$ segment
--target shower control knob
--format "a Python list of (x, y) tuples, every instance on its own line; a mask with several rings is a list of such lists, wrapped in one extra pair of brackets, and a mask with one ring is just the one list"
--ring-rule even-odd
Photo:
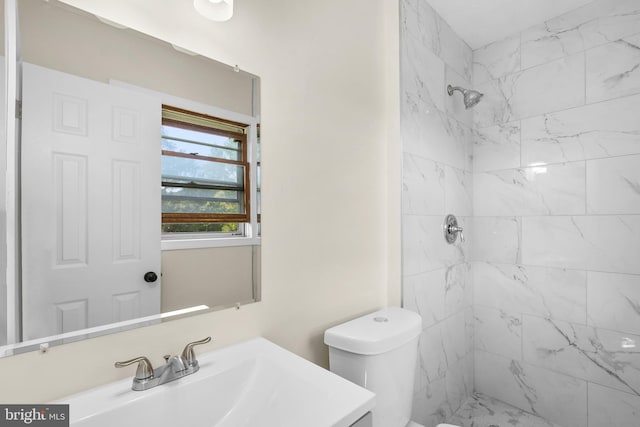
[(156, 282), (158, 278), (157, 274), (154, 272), (148, 272), (144, 274), (144, 278), (145, 282), (150, 283)]
[(466, 241), (465, 240), (463, 233), (463, 227), (450, 225), (448, 232), (454, 234), (459, 233), (461, 241), (462, 242)]
[(457, 218), (453, 215), (450, 214), (446, 216), (445, 221), (443, 225), (444, 236), (447, 243), (452, 244), (456, 241), (459, 234), (461, 242), (464, 242), (465, 240), (463, 233), (463, 227), (458, 226)]

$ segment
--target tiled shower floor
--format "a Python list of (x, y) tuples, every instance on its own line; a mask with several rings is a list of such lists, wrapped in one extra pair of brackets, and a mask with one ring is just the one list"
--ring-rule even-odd
[(562, 427), (532, 414), (528, 413), (495, 399), (483, 395), (475, 392), (462, 407), (454, 414), (449, 423), (463, 427), (488, 427), (492, 426), (501, 427)]

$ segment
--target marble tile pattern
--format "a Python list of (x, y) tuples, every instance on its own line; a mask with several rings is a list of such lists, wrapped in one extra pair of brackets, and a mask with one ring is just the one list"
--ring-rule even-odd
[(511, 168), (518, 168), (521, 163), (521, 129), (520, 122), (511, 122), (509, 123), (496, 125), (474, 130), (473, 141), (473, 159), (472, 168), (475, 173)]
[[(521, 143), (522, 165), (561, 163), (622, 156), (640, 153), (640, 122), (637, 115), (640, 110), (640, 95), (629, 96), (529, 118), (516, 123), (521, 124), (521, 140), (512, 142), (512, 144)], [(512, 167), (507, 163), (502, 167)]]
[[(640, 33), (633, 36), (623, 38), (587, 51), (586, 56), (586, 99), (591, 103), (620, 97), (640, 92)], [(636, 29), (640, 30), (640, 26)]]
[(448, 421), (448, 422), (461, 427), (487, 427), (492, 425), (502, 427), (562, 427), (547, 420), (527, 412), (484, 394), (475, 392), (465, 403)]
[(472, 207), (473, 199), (472, 184), (473, 174), (467, 170), (455, 168), (449, 166), (445, 166), (445, 212), (448, 213), (452, 212), (461, 217), (470, 217), (472, 214)]
[(423, 329), (427, 329), (462, 311), (471, 306), (472, 294), (470, 290), (471, 280), (471, 264), (461, 263), (450, 267), (419, 274), (406, 276), (403, 284), (404, 296), (404, 307), (421, 314)]
[(522, 68), (528, 68), (576, 53), (594, 48), (636, 33), (640, 25), (640, 6), (636, 0), (599, 0), (530, 28), (521, 33), (521, 60)]
[(587, 161), (586, 186), (588, 190), (587, 197), (587, 209), (590, 214), (632, 214), (640, 211), (640, 159), (640, 155), (631, 156), (615, 157)]
[[(470, 252), (473, 205), (472, 180), (473, 111), (465, 109), (459, 92), (449, 97), (446, 92), (447, 84), (469, 87), (472, 79), (472, 51), (451, 29), (447, 23), (431, 8), (426, 0), (404, 0), (400, 2), (401, 24), (400, 70), (401, 76), (401, 132), (403, 148), (402, 227), (403, 273), (403, 302), (405, 307), (421, 314), (423, 329), (419, 339), (419, 355), (414, 388), (413, 419), (425, 425), (435, 425), (451, 416), (473, 392), (473, 323)], [(454, 213), (465, 230), (467, 240), (450, 245), (444, 239), (442, 224), (447, 213)]]
[(633, 334), (640, 335), (640, 276), (636, 275), (613, 273), (607, 273), (591, 271), (587, 273), (587, 300), (588, 310), (587, 324), (597, 328), (603, 328)]
[(633, 363), (640, 357), (640, 336), (570, 323), (557, 320), (524, 315), (522, 333), (528, 337), (522, 343), (523, 360), (531, 364), (587, 381), (612, 388), (635, 395), (640, 397), (640, 367)]
[(640, 274), (640, 215), (587, 215), (585, 216), (535, 216), (522, 218), (522, 228), (521, 259), (523, 264), (531, 265), (561, 267), (609, 272)]
[(485, 306), (475, 305), (474, 310), (474, 344), (476, 349), (487, 352), (496, 353), (500, 355), (518, 360), (522, 359), (522, 335), (523, 331), (522, 318), (522, 314), (509, 310), (489, 308)]
[[(463, 244), (458, 240), (453, 244), (447, 244), (445, 240), (442, 227), (444, 216), (404, 215), (402, 221), (403, 274), (403, 276), (410, 276), (440, 269), (445, 269), (466, 261), (468, 244)], [(461, 216), (458, 220), (459, 225), (466, 229), (467, 220)]]
[(473, 217), (471, 221), (472, 223), (471, 236), (472, 246), (471, 259), (474, 261), (482, 261), (498, 263), (519, 263), (521, 258), (520, 252), (522, 231), (521, 218), (515, 217)]
[[(472, 274), (475, 280), (473, 288), (473, 298), (476, 308), (487, 307), (504, 312), (517, 313), (521, 315), (536, 315), (545, 318), (551, 318), (585, 325), (587, 321), (587, 295), (593, 296), (589, 300), (593, 307), (593, 319), (589, 324), (604, 328), (619, 324), (625, 320), (636, 320), (634, 316), (636, 303), (640, 297), (640, 287), (634, 288), (636, 276), (626, 275), (612, 275), (604, 273), (588, 273), (582, 270), (528, 266), (517, 264), (506, 264), (483, 262), (472, 262)], [(615, 280), (619, 280), (619, 293), (609, 294), (606, 287)], [(601, 309), (605, 292), (608, 296), (610, 307), (605, 311)], [(621, 319), (615, 322), (604, 321), (612, 315), (616, 310)]]
[(486, 95), (483, 99), (474, 109), (476, 125), (481, 128), (534, 116), (544, 113), (551, 112), (584, 105), (585, 97), (584, 83), (585, 79), (584, 67), (585, 57), (583, 52), (498, 78), (479, 85), (475, 88)]
[(521, 70), (521, 57), (520, 59), (521, 45), (520, 34), (497, 41), (474, 51), (473, 54), (473, 85), (477, 86), (490, 80), (494, 80), (509, 74), (515, 73)]
[(480, 216), (508, 216), (585, 214), (585, 166), (584, 161), (564, 164), (537, 166), (525, 168), (509, 169), (474, 174), (474, 190), (473, 197), (474, 214)]
[[(640, 0), (598, 0), (472, 52), (425, 0), (401, 0), (400, 5), (401, 132), (403, 149), (402, 233), (403, 267), (403, 298), (405, 306), (421, 314), (423, 321), (412, 418), (429, 427), (448, 420), (466, 426), (502, 425), (584, 427), (628, 427), (637, 424), (640, 407), (640, 186)], [(486, 95), (473, 110), (464, 110), (460, 94), (446, 95), (446, 84), (472, 86)], [(447, 245), (442, 234), (442, 221), (447, 213), (456, 213), (468, 240)], [(506, 407), (480, 395), (470, 398), (474, 390), (518, 408)]]
[(640, 0), (598, 0), (473, 52), (474, 88), (486, 94), (474, 111), (472, 173), (471, 260), (474, 315), (474, 389), (563, 427), (627, 427), (639, 424), (640, 404)]
[(477, 350), (474, 354), (475, 371), (475, 390), (486, 395), (493, 397), (527, 412), (539, 416), (564, 427), (582, 427), (587, 426), (587, 381), (539, 367), (523, 361), (503, 357)]
[(640, 397), (594, 384), (590, 383), (588, 386), (588, 407), (590, 408), (589, 419), (589, 427), (631, 426), (638, 423), (640, 416)]
[(435, 426), (448, 420), (465, 403), (473, 391), (473, 355), (469, 354), (464, 360), (451, 365), (451, 369), (448, 369), (444, 377), (430, 381), (426, 386), (421, 388), (414, 394), (412, 420), (422, 420), (421, 424), (427, 426)]

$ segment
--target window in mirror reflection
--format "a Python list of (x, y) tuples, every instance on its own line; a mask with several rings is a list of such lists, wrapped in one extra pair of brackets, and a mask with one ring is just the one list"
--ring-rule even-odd
[(248, 125), (229, 121), (214, 117), (163, 105), (162, 124), (162, 232), (167, 233), (215, 233), (218, 237), (229, 236), (246, 235), (247, 225), (250, 221), (250, 207), (256, 204), (251, 201), (247, 137)]
[(260, 126), (258, 123), (257, 128), (257, 133), (256, 156), (256, 186), (257, 188), (256, 203), (255, 203), (257, 215), (257, 229), (258, 227), (257, 235), (261, 237), (261, 156), (260, 133)]

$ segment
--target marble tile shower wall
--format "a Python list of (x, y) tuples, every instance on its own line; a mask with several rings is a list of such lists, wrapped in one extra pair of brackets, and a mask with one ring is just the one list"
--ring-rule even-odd
[(599, 0), (473, 52), (473, 87), (486, 95), (474, 111), (472, 275), (474, 282), (475, 350), (475, 389), (566, 427), (627, 427), (640, 424), (640, 413), (640, 0)]
[(463, 404), (473, 391), (473, 360), (471, 266), (468, 259), (470, 243), (449, 245), (445, 241), (441, 226), (447, 213), (454, 213), (464, 227), (468, 227), (472, 211), (472, 186), (471, 155), (473, 139), (472, 112), (465, 110), (460, 96), (450, 97), (446, 94), (446, 84), (469, 86), (472, 72), (472, 51), (433, 10), (425, 0), (401, 0), (401, 122), (403, 146), (403, 287), (405, 307), (418, 312), (423, 317), (423, 328), (419, 345), (420, 351), (414, 391), (413, 419), (427, 426), (433, 426), (447, 419)]

